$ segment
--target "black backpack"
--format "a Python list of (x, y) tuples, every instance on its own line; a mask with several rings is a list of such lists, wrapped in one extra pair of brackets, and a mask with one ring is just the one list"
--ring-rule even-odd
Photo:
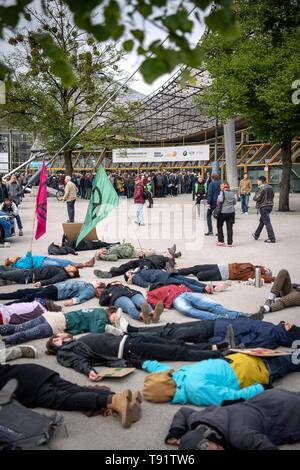
[(57, 428), (63, 424), (63, 417), (56, 413), (50, 416), (43, 415), (26, 408), (21, 404), (12, 398), (12, 396), (17, 387), (17, 381), (12, 378), (0, 391), (0, 450), (32, 449), (42, 444), (48, 443)]

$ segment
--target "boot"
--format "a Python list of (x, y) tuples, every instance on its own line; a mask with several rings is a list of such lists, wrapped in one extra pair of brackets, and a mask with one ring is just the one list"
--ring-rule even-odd
[(101, 278), (112, 278), (112, 274), (109, 272), (107, 272), (99, 270), (94, 270), (93, 272), (96, 277)]
[(19, 230), (19, 236), (23, 236), (23, 230)]
[(155, 323), (159, 322), (160, 317), (164, 310), (164, 305), (162, 301), (159, 301), (156, 305), (154, 310), (152, 314), (152, 322)]
[(263, 306), (262, 306), (257, 313), (251, 315), (250, 314), (248, 318), (252, 320), (262, 320), (264, 319), (264, 315), (265, 311)]
[(235, 340), (235, 336), (234, 331), (232, 325), (229, 324), (227, 327), (226, 332), (226, 334), (224, 338), (224, 342), (228, 343), (228, 347), (231, 348), (235, 348), (236, 346)]
[(170, 248), (168, 248), (168, 252), (173, 256), (175, 255), (176, 251), (176, 244), (172, 244), (174, 245)]
[(45, 307), (47, 311), (54, 312), (58, 312), (62, 311), (62, 307), (58, 305), (56, 305), (52, 299), (46, 298), (45, 300), (44, 307)]
[(93, 267), (95, 263), (95, 257), (92, 258), (88, 261), (85, 263), (84, 262), (84, 267)]
[(151, 322), (151, 318), (148, 312), (148, 304), (146, 303), (144, 303), (141, 308), (141, 312), (140, 317), (141, 321), (142, 321), (146, 324), (150, 324)]
[(178, 258), (182, 256), (182, 254), (179, 250), (179, 252), (174, 253), (174, 258)]
[(134, 422), (138, 421), (139, 417), (139, 406), (136, 401), (132, 402), (132, 392), (128, 389), (123, 391), (112, 396), (111, 403), (106, 407), (110, 410), (117, 412), (121, 416), (121, 420), (123, 428), (129, 428)]

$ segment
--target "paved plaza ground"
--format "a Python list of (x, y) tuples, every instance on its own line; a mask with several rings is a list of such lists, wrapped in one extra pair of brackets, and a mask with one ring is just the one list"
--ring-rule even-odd
[[(236, 221), (234, 228), (234, 247), (216, 247), (216, 237), (205, 237), (204, 207), (198, 219), (191, 195), (181, 195), (176, 198), (156, 199), (153, 209), (145, 209), (146, 219), (146, 226), (139, 228), (133, 223), (134, 215), (133, 203), (122, 199), (118, 210), (98, 227), (98, 232), (105, 241), (127, 240), (137, 245), (137, 235), (143, 248), (164, 250), (175, 241), (183, 256), (178, 261), (178, 266), (185, 267), (197, 264), (241, 262), (248, 262), (269, 266), (275, 274), (283, 267), (289, 270), (294, 281), (300, 281), (300, 195), (291, 195), (291, 212), (281, 214), (275, 211), (271, 216), (278, 243), (274, 244), (264, 244), (265, 235), (260, 241), (254, 241), (251, 236), (258, 222), (258, 217), (252, 201), (249, 216), (241, 214), (238, 207)], [(143, 402), (142, 420), (127, 430), (122, 429), (118, 419), (99, 417), (88, 418), (77, 412), (63, 412), (69, 436), (60, 431), (51, 443), (51, 447), (57, 449), (171, 449), (163, 443), (172, 418), (179, 406), (169, 404), (154, 404)], [(217, 294), (215, 298), (227, 307), (244, 312), (254, 313), (267, 297), (270, 288), (267, 284), (260, 289), (234, 282), (229, 291)], [(48, 245), (53, 241), (60, 241), (62, 233), (62, 223), (66, 221), (66, 206), (54, 198), (48, 198), (48, 211), (47, 234), (33, 244), (33, 254), (46, 255)], [(23, 256), (30, 245), (30, 241), (35, 198), (27, 195), (20, 208), (20, 212), (24, 226), (24, 237), (16, 237), (12, 240), (11, 247), (0, 249), (1, 265), (7, 256)], [(57, 370), (63, 378), (84, 385), (91, 385), (87, 377), (58, 365), (55, 358), (44, 354), (45, 339), (32, 342), (39, 352), (38, 363)], [(141, 389), (145, 375), (144, 371), (137, 371), (126, 379), (105, 380), (104, 384), (116, 391), (126, 388)], [(300, 308), (296, 307), (276, 313), (266, 315), (265, 319), (277, 323), (281, 320), (286, 320), (300, 324)], [(300, 372), (277, 382), (276, 386), (293, 391), (300, 390)], [(189, 319), (173, 310), (168, 310), (161, 316), (161, 322), (183, 322)], [(76, 221), (83, 221), (88, 202), (80, 200), (76, 204)], [(81, 252), (79, 256), (67, 256), (71, 260), (88, 260), (91, 256), (92, 252)], [(84, 280), (94, 280), (93, 269), (89, 268), (80, 272)], [(98, 301), (94, 299), (82, 305), (88, 307), (97, 307)], [(97, 262), (105, 270), (113, 264), (104, 262)], [(0, 290), (14, 290), (13, 286), (0, 287)], [(290, 447), (300, 449), (300, 444)], [(173, 363), (174, 369), (181, 363)], [(142, 325), (131, 320), (131, 324)], [(15, 362), (24, 363), (23, 359)], [(69, 310), (75, 309), (70, 307), (64, 309)]]

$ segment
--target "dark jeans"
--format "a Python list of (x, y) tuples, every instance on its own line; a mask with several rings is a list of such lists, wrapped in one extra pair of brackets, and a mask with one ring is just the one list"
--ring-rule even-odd
[(95, 410), (107, 407), (107, 398), (113, 393), (108, 390), (95, 389), (77, 385), (67, 381), (56, 375), (54, 375), (47, 380), (39, 389), (34, 401), (34, 406), (56, 410), (68, 411)]
[(259, 224), (255, 232), (255, 238), (259, 238), (262, 231), (265, 225), (267, 231), (268, 237), (271, 240), (275, 240), (275, 236), (271, 222), (270, 217), (271, 212), (273, 207), (271, 206), (267, 206), (260, 208), (260, 217)]
[(212, 351), (203, 351), (199, 346), (187, 344), (180, 340), (167, 340), (161, 337), (156, 337), (149, 335), (131, 334), (125, 343), (123, 358), (128, 360), (132, 356), (142, 359), (148, 359), (160, 361), (199, 361), (207, 359), (220, 357), (219, 353)]
[(2, 272), (1, 270), (0, 273), (0, 278), (2, 279), (20, 284), (25, 284), (33, 282), (33, 270), (31, 269), (14, 269), (16, 270), (6, 272), (6, 271)]
[(1, 325), (0, 328), (0, 335), (7, 335), (2, 339), (6, 345), (15, 345), (28, 342), (32, 340), (46, 338), (50, 337), (53, 333), (53, 331), (49, 324), (42, 315), (28, 322), (27, 322), (16, 325), (9, 324)]
[(215, 208), (216, 208), (216, 204), (211, 204), (210, 208), (207, 209), (207, 223), (208, 233), (213, 233), (212, 218), (212, 213)]
[(196, 276), (200, 281), (218, 281), (222, 280), (222, 278), (217, 264), (209, 264), (205, 265), (196, 265), (192, 267), (179, 269), (177, 272), (182, 275), (187, 275), (192, 274)]
[(110, 273), (111, 273), (113, 277), (123, 275), (129, 270), (139, 267), (140, 261), (141, 260), (135, 259), (137, 260), (132, 260), (119, 266), (120, 267), (113, 267), (110, 269)]
[(58, 292), (57, 288), (53, 285), (49, 286), (42, 288), (34, 288), (18, 289), (17, 291), (6, 293), (0, 293), (0, 300), (16, 299), (20, 299), (19, 302), (31, 302), (38, 298), (48, 298), (54, 300), (58, 300)]
[(218, 241), (222, 243), (224, 242), (224, 235), (223, 228), (224, 222), (226, 223), (227, 235), (227, 241), (228, 245), (232, 245), (233, 241), (233, 225), (235, 221), (235, 213), (224, 214), (226, 213), (221, 213), (218, 218), (217, 221)]
[(23, 228), (20, 216), (18, 215), (20, 214), (14, 216), (15, 220), (16, 218), (17, 225), (19, 230), (22, 230)]
[(205, 292), (206, 284), (201, 283), (195, 280), (187, 278), (183, 276), (174, 274), (169, 277), (168, 282), (170, 284), (178, 285), (182, 284), (189, 288), (194, 292), (202, 293)]
[(67, 202), (67, 206), (68, 218), (69, 222), (74, 222), (75, 212), (75, 200), (71, 201), (69, 201)]
[(188, 343), (193, 343), (198, 345), (198, 348), (211, 350), (211, 344), (208, 344), (209, 339), (214, 336), (214, 321), (205, 320), (203, 321), (186, 322), (181, 324), (173, 323), (169, 323), (165, 325), (153, 327), (145, 327), (139, 328), (128, 325), (127, 329), (128, 333), (141, 333), (144, 335), (150, 335), (172, 340), (181, 340)]
[(263, 359), (270, 373), (270, 377), (269, 381), (272, 385), (274, 381), (284, 377), (290, 373), (295, 372), (300, 372), (300, 364), (293, 364), (291, 355), (287, 356), (283, 356), (266, 358)]

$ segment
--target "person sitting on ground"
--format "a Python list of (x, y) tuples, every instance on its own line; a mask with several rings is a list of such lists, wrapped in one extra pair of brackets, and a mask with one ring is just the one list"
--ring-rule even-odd
[(25, 257), (19, 258), (21, 257), (11, 257), (7, 258), (5, 262), (5, 266), (7, 266), (19, 269), (30, 269), (49, 266), (54, 266), (63, 267), (71, 265), (75, 266), (79, 268), (89, 267), (93, 267), (95, 262), (94, 258), (84, 263), (77, 263), (67, 260), (55, 258), (51, 258), (46, 256), (40, 256), (32, 255), (31, 251), (28, 251)]
[(128, 284), (133, 284), (147, 288), (157, 285), (163, 286), (172, 284), (177, 285), (181, 284), (186, 286), (194, 292), (211, 294), (215, 292), (226, 290), (230, 285), (229, 281), (219, 284), (214, 287), (211, 283), (204, 284), (194, 280), (175, 273), (154, 269), (142, 269), (137, 269), (128, 271), (124, 274), (124, 278)]
[(116, 282), (109, 283), (103, 291), (99, 299), (99, 304), (102, 306), (114, 306), (121, 309), (135, 320), (140, 320), (147, 324), (152, 322), (157, 323), (164, 309), (162, 301), (157, 303), (154, 309), (147, 303), (145, 298), (141, 292), (131, 289), (127, 286), (124, 286), (120, 281), (114, 281)]
[(275, 389), (264, 392), (243, 403), (238, 403), (223, 407), (213, 407), (200, 411), (187, 407), (182, 407), (175, 413), (169, 432), (165, 439), (166, 444), (178, 446), (180, 450), (275, 450), (281, 445), (295, 443), (300, 441), (299, 423), (300, 419), (300, 393)]
[(188, 403), (198, 406), (220, 405), (225, 401), (230, 401), (243, 399), (247, 400), (269, 388), (275, 381), (293, 372), (300, 372), (300, 364), (293, 364), (292, 355), (263, 358), (251, 356), (242, 353), (228, 354), (224, 359), (212, 359), (200, 362), (193, 365), (185, 365), (176, 371), (169, 366), (155, 361), (145, 361), (141, 363), (141, 368), (151, 374), (145, 378), (143, 392), (144, 398), (149, 401), (159, 403), (170, 401), (174, 404), (184, 404)]
[(263, 319), (263, 314), (259, 313), (253, 314), (251, 315), (237, 311), (228, 309), (222, 305), (209, 298), (204, 294), (195, 293), (185, 286), (181, 285), (167, 285), (147, 292), (146, 300), (154, 308), (158, 301), (162, 301), (165, 307), (169, 309), (173, 307), (179, 312), (187, 316), (204, 320), (213, 320), (219, 318), (236, 319), (240, 317), (245, 317), (259, 320)]
[(51, 243), (48, 248), (48, 254), (56, 256), (59, 255), (65, 255), (69, 254), (78, 255), (78, 252), (81, 251), (98, 250), (102, 248), (110, 248), (115, 243), (108, 243), (100, 241), (83, 240), (76, 246), (76, 240), (68, 240), (63, 238), (62, 244), (56, 243)]
[(214, 320), (203, 320), (180, 323), (169, 323), (150, 328), (144, 327), (135, 327), (129, 324), (123, 315), (121, 309), (118, 309), (115, 317), (114, 326), (110, 325), (106, 326), (106, 332), (118, 335), (136, 333), (154, 335), (171, 340), (182, 340), (185, 342), (197, 344), (203, 349), (228, 348), (233, 348), (237, 347), (242, 348), (264, 348), (275, 349), (281, 346), (292, 348), (294, 341), (300, 341), (300, 327), (287, 322), (281, 322), (277, 325), (268, 322), (240, 317), (237, 319), (225, 319), (221, 318)]
[(288, 270), (282, 269), (278, 274), (275, 279), (268, 298), (265, 303), (260, 309), (259, 311), (263, 313), (275, 312), (287, 308), (294, 306), (300, 306), (300, 284), (292, 284), (290, 276)]
[(17, 205), (13, 202), (13, 200), (7, 197), (6, 197), (0, 206), (0, 211), (1, 211), (13, 216), (16, 220), (19, 232), (19, 236), (23, 236), (23, 227), (21, 219), (19, 214)]
[[(139, 249), (135, 248), (132, 244), (128, 243), (124, 243), (122, 244), (116, 245), (109, 248), (102, 248), (96, 252), (95, 256), (97, 260), (108, 261), (116, 261), (119, 259), (136, 259), (134, 258), (142, 259), (157, 254), (154, 250)], [(172, 247), (167, 250), (163, 255), (169, 258), (171, 257), (177, 258), (181, 256), (180, 252), (176, 253)]]
[(51, 299), (55, 301), (60, 300), (65, 300), (64, 305), (69, 306), (82, 303), (95, 297), (99, 298), (106, 284), (99, 282), (101, 281), (87, 282), (82, 280), (70, 279), (69, 280), (44, 287), (36, 288), (30, 288), (20, 289), (14, 292), (0, 293), (0, 300), (15, 299), (19, 299), (24, 302), (30, 302), (38, 298), (42, 298)]
[(143, 399), (138, 391), (134, 393), (127, 389), (116, 394), (107, 387), (91, 387), (81, 386), (68, 381), (61, 378), (59, 374), (55, 371), (39, 365), (28, 363), (30, 364), (4, 365), (0, 365), (0, 389), (11, 379), (17, 380), (17, 388), (15, 392), (15, 398), (24, 406), (28, 408), (42, 407), (54, 410), (67, 411), (81, 411), (89, 416), (96, 414), (101, 414), (107, 417), (107, 411), (115, 412), (121, 416), (121, 420), (123, 428), (128, 428), (140, 419), (141, 415), (140, 405)]
[(66, 333), (62, 333), (51, 337), (47, 342), (46, 347), (46, 354), (52, 355), (56, 355), (58, 363), (65, 367), (70, 367), (78, 372), (88, 376), (90, 380), (95, 381), (101, 380), (101, 374), (95, 370), (94, 366), (121, 367), (135, 367), (142, 359), (182, 361), (199, 361), (210, 358), (215, 358), (220, 357), (219, 351), (203, 351), (196, 346), (187, 344), (181, 341), (171, 341), (156, 337), (149, 337), (148, 335), (136, 334), (121, 336), (117, 336), (109, 334), (87, 334), (75, 340), (72, 335)]
[(5, 272), (0, 271), (0, 285), (17, 284), (23, 284), (34, 283), (35, 287), (41, 287), (54, 284), (60, 282), (66, 281), (67, 279), (80, 277), (79, 271), (77, 267), (73, 265), (69, 265), (64, 267), (48, 266), (38, 268), (28, 269), (15, 269), (11, 271)]
[(95, 333), (104, 333), (107, 325), (114, 325), (116, 308), (111, 307), (106, 310), (102, 308), (97, 308), (85, 309), (63, 313), (62, 311), (59, 312), (45, 311), (39, 316), (29, 321), (15, 325), (11, 324), (0, 325), (0, 333), (3, 337), (2, 340), (6, 346), (11, 345), (15, 345), (37, 339), (48, 338), (59, 333), (66, 332), (75, 335), (88, 332)]
[(199, 281), (219, 281), (234, 280), (247, 281), (250, 279), (255, 279), (255, 268), (260, 267), (262, 277), (266, 283), (270, 283), (274, 281), (274, 278), (270, 269), (263, 266), (256, 266), (250, 263), (232, 263), (228, 264), (218, 264), (196, 265), (192, 267), (178, 269), (173, 272), (185, 276), (192, 274), (197, 277)]
[(135, 259), (123, 264), (118, 267), (112, 267), (109, 271), (95, 270), (94, 271), (95, 276), (102, 278), (110, 278), (123, 275), (128, 271), (138, 268), (143, 269), (173, 269), (175, 265), (175, 261), (173, 255), (170, 254), (169, 256), (155, 255), (148, 256), (144, 258)]

